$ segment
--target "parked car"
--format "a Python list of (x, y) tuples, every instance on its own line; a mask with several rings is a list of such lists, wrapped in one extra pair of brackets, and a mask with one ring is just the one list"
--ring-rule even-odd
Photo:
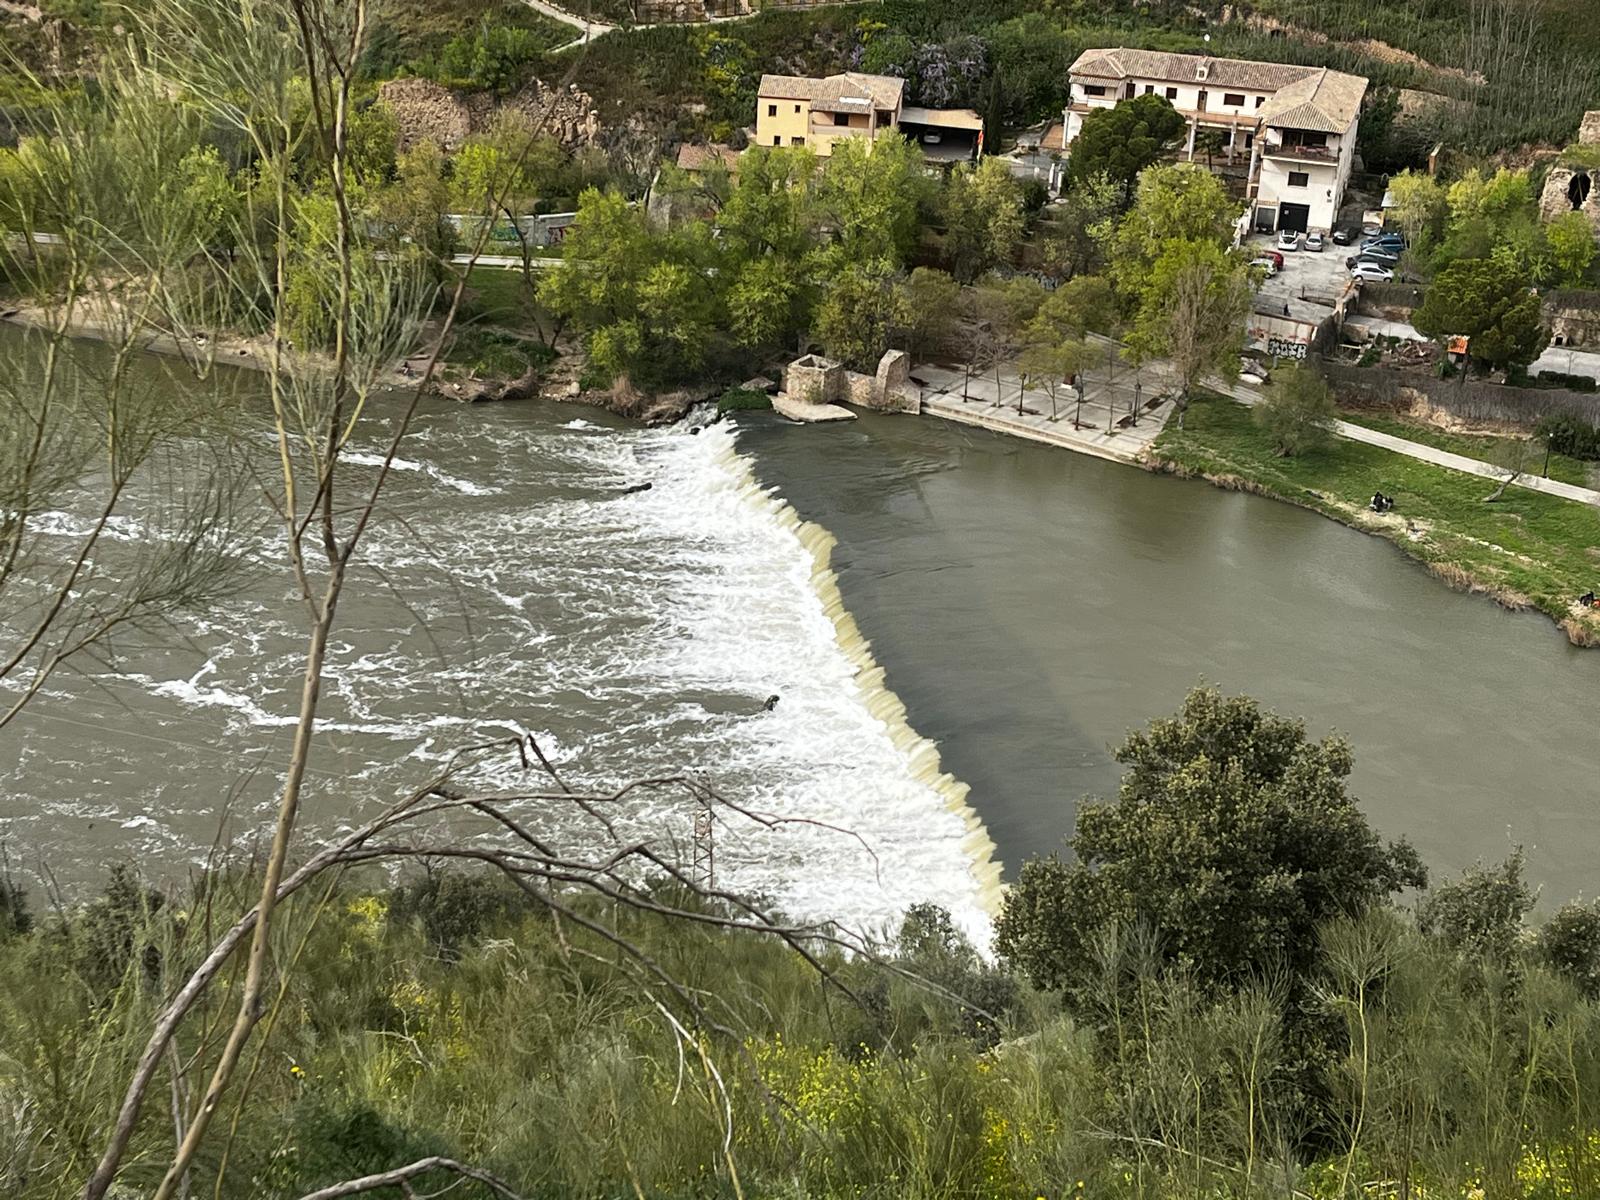
[(1376, 237), (1363, 239), (1361, 243), (1361, 249), (1378, 248), (1391, 248), (1397, 253), (1404, 250), (1407, 245), (1406, 239), (1401, 235), (1397, 234), (1384, 234)]
[(1399, 256), (1382, 250), (1364, 250), (1360, 254), (1348, 257), (1346, 261), (1347, 267), (1352, 267), (1360, 263), (1368, 262), (1392, 268), (1398, 264)]
[(1261, 269), (1267, 277), (1275, 276), (1281, 268), (1270, 258), (1262, 254), (1249, 262), (1248, 267)]
[(1296, 251), (1299, 247), (1299, 232), (1285, 229), (1280, 231), (1276, 243), (1278, 249), (1282, 251)]
[(1350, 274), (1353, 279), (1360, 281), (1368, 281), (1391, 282), (1395, 279), (1394, 270), (1380, 264), (1371, 262), (1361, 262), (1350, 268)]
[(1349, 227), (1342, 227), (1334, 230), (1331, 236), (1334, 243), (1338, 245), (1350, 245), (1356, 241), (1359, 231)]
[(1325, 244), (1324, 236), (1318, 232), (1311, 232), (1306, 235), (1303, 249), (1308, 252), (1320, 253), (1324, 250)]

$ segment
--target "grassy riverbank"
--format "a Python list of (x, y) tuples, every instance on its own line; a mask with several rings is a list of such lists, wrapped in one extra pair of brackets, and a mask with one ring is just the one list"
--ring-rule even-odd
[[(1495, 504), (1483, 502), (1497, 488), (1494, 482), (1427, 464), (1375, 447), (1339, 440), (1324, 449), (1293, 458), (1276, 457), (1269, 438), (1255, 426), (1250, 410), (1224, 398), (1204, 395), (1191, 405), (1184, 430), (1170, 424), (1153, 446), (1152, 458), (1167, 470), (1206, 477), (1217, 484), (1258, 492), (1308, 507), (1351, 526), (1391, 540), (1453, 586), (1488, 594), (1509, 608), (1536, 608), (1557, 620), (1575, 643), (1600, 645), (1600, 614), (1575, 609), (1573, 599), (1600, 584), (1600, 512), (1589, 506), (1513, 487)], [(1398, 505), (1392, 514), (1373, 514), (1365, 507), (1375, 489), (1395, 496)]]

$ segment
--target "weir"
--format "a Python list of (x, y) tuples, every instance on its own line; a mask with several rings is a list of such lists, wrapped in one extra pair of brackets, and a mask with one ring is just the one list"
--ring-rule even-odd
[(854, 667), (853, 684), (865, 709), (886, 727), (890, 740), (904, 757), (911, 778), (937, 796), (943, 808), (960, 818), (968, 832), (960, 845), (977, 886), (977, 903), (991, 919), (998, 916), (1005, 887), (1000, 879), (1004, 868), (982, 819), (968, 801), (970, 788), (944, 769), (937, 745), (914, 731), (902, 700), (887, 686), (885, 669), (876, 662), (869, 641), (862, 633), (844, 601), (830, 560), (837, 541), (824, 526), (803, 520), (791, 505), (761, 486), (755, 478), (750, 460), (730, 446), (726, 452), (728, 465), (742, 474), (741, 492), (749, 502), (767, 511), (783, 527), (792, 532), (811, 560), (811, 586), (832, 628), (837, 646)]

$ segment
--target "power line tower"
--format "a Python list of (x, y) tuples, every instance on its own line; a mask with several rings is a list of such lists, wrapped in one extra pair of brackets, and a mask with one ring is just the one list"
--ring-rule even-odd
[(707, 798), (702, 796), (698, 800), (700, 807), (694, 818), (693, 831), (693, 859), (692, 872), (696, 884), (709, 891), (715, 886), (714, 873), (714, 829), (711, 809)]

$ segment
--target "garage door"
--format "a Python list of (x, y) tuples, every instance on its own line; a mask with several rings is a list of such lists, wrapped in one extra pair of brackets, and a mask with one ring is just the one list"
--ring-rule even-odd
[(1279, 210), (1279, 230), (1303, 233), (1309, 229), (1310, 205), (1287, 203), (1281, 203)]

